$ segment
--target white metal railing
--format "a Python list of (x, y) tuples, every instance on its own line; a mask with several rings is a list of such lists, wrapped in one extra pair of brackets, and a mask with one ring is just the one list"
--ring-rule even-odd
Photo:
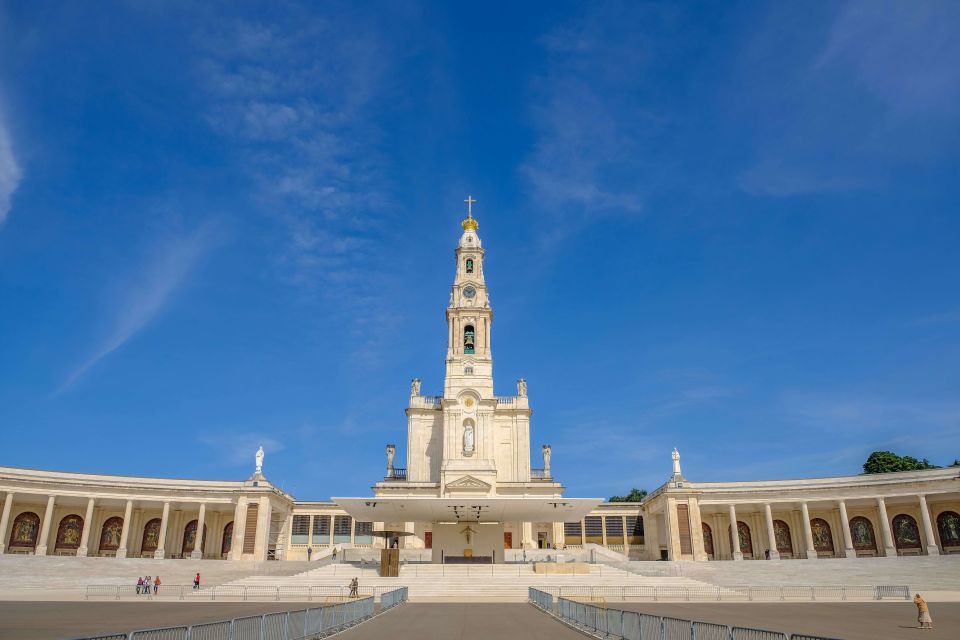
[[(146, 629), (125, 633), (90, 636), (82, 640), (183, 640), (189, 638), (195, 640), (213, 639), (222, 640), (304, 640), (308, 638), (325, 637), (361, 623), (374, 615), (374, 601), (372, 597), (364, 597), (322, 607), (235, 618), (231, 620), (193, 625)], [(384, 593), (381, 611), (385, 611), (407, 601), (407, 588), (399, 588)]]
[(422, 404), (430, 406), (440, 406), (442, 403), (443, 396), (415, 396), (420, 400)]
[(893, 599), (898, 600), (910, 600), (910, 595), (908, 586), (895, 585), (868, 586), (864, 585), (778, 586), (715, 586), (711, 585), (695, 586), (662, 586), (644, 585), (610, 586), (561, 585), (557, 586), (543, 586), (539, 588), (555, 597), (591, 598), (625, 602), (640, 601), (860, 601)]
[(586, 602), (562, 598), (554, 598), (550, 593), (530, 587), (528, 599), (531, 604), (571, 626), (594, 637), (628, 640), (668, 640), (676, 638), (695, 640), (831, 640), (817, 636), (794, 634), (744, 627), (733, 627), (711, 623), (651, 615), (599, 606)]
[[(209, 601), (283, 601), (287, 600), (328, 602), (345, 601), (351, 599), (349, 585), (235, 585), (227, 584), (197, 589), (192, 585), (172, 585), (164, 584), (159, 587), (156, 593), (149, 589), (137, 594), (136, 587), (125, 585), (86, 585), (85, 600), (157, 600), (161, 601), (180, 600)], [(357, 597), (372, 597), (378, 602), (383, 594), (397, 588), (389, 586), (359, 586)]]
[(497, 396), (496, 401), (498, 405), (506, 405), (515, 404), (516, 400), (516, 396)]

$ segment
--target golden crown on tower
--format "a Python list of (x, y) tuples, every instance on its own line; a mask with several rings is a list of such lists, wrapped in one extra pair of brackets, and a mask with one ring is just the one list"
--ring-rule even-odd
[(462, 226), (465, 231), (476, 231), (478, 228), (478, 222), (472, 218), (472, 203), (478, 202), (469, 195), (464, 201), (468, 204), (468, 218), (462, 221)]

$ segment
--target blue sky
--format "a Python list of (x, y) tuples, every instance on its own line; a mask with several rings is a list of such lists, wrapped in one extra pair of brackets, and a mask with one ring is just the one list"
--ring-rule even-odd
[(551, 442), (555, 471), (574, 496), (601, 496), (660, 485), (670, 472), (670, 449), (679, 447), (690, 480), (761, 479), (856, 473), (871, 450), (889, 449), (947, 464), (960, 455), (960, 74), (960, 3), (870, 1), (842, 3), (284, 3), (1, 3), (0, 8), (0, 425), (4, 465), (95, 472), (205, 478), (245, 478), (262, 443), (267, 476), (303, 500), (366, 493), (383, 470), (385, 443), (406, 441), (404, 407), (411, 377), (422, 377), (424, 394), (441, 393), (446, 332), (444, 317), (464, 196), (474, 194), (495, 313), (493, 341), (497, 393), (512, 394), (517, 377), (527, 378), (533, 409), (531, 443)]

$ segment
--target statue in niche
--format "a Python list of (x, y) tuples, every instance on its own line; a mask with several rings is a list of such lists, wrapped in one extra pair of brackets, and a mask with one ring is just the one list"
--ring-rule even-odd
[(527, 397), (527, 384), (524, 378), (520, 378), (517, 382), (518, 397)]
[(544, 468), (544, 473), (546, 477), (550, 477), (552, 449), (551, 445), (547, 444), (542, 445), (542, 449)]
[(386, 446), (387, 464), (387, 477), (392, 477), (394, 468), (393, 463), (396, 449), (394, 444), (389, 444)]
[(420, 394), (421, 383), (421, 379), (417, 378), (413, 378), (411, 382), (411, 396), (419, 396)]
[(257, 474), (261, 474), (262, 470), (264, 455), (264, 450), (262, 446), (260, 446), (257, 451), (255, 457), (255, 465), (256, 463), (255, 472)]
[(467, 422), (464, 427), (463, 444), (463, 452), (468, 455), (473, 453), (474, 449), (475, 439), (474, 426), (472, 422)]

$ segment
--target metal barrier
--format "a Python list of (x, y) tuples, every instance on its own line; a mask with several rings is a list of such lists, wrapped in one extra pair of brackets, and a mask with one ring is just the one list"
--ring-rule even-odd
[(531, 587), (528, 591), (531, 604), (577, 629), (598, 637), (628, 640), (834, 640), (829, 638), (799, 634), (790, 635), (780, 632), (752, 628), (736, 627), (704, 622), (656, 616), (602, 607), (561, 597), (555, 599), (550, 593)]
[(603, 598), (608, 601), (776, 601), (830, 601), (894, 599), (909, 600), (911, 595), (907, 586), (855, 586), (835, 585), (816, 586), (802, 585), (767, 586), (732, 585), (726, 586), (651, 586), (645, 585), (611, 586), (559, 585), (555, 586), (540, 586), (538, 590), (545, 591), (558, 598)]
[[(86, 585), (85, 590), (85, 599), (90, 600), (104, 599), (115, 600), (127, 599), (134, 600), (225, 600), (314, 601), (327, 602), (351, 599), (349, 586), (321, 585), (235, 585), (227, 584), (197, 589), (190, 585), (161, 585), (156, 594), (151, 592), (136, 593), (135, 588), (127, 585)], [(382, 594), (396, 588), (388, 586), (360, 586), (357, 591), (360, 597), (372, 597), (379, 599)]]
[[(374, 597), (363, 598), (324, 607), (243, 617), (220, 622), (139, 630), (124, 634), (111, 634), (85, 637), (77, 640), (302, 640), (332, 633), (357, 624), (371, 617), (374, 613)], [(407, 590), (405, 587), (382, 594), (388, 603), (382, 610), (387, 610), (407, 600)]]
[(408, 601), (408, 587), (402, 587), (397, 589), (383, 593), (380, 597), (381, 612)]

